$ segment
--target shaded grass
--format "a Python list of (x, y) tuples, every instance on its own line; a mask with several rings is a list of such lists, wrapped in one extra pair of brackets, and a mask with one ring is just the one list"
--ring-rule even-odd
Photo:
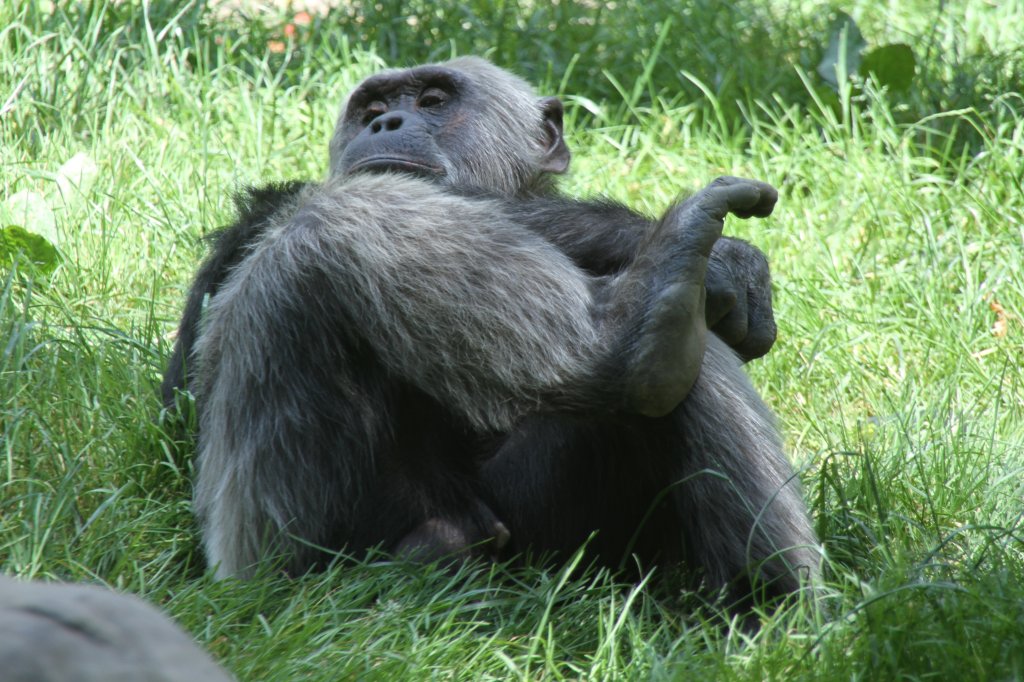
[[(1024, 324), (1024, 118), (1019, 89), (992, 96), (1017, 67), (999, 55), (1019, 47), (1024, 28), (1008, 3), (960, 35), (947, 34), (945, 21), (989, 10), (949, 3), (936, 24), (931, 3), (864, 11), (858, 22), (889, 40), (902, 36), (937, 45), (923, 71), (958, 98), (900, 103), (874, 91), (848, 92), (839, 110), (818, 103), (798, 72), (766, 57), (765, 50), (794, 51), (821, 21), (816, 3), (778, 3), (750, 14), (783, 43), (754, 49), (719, 26), (745, 4), (718, 15), (698, 3), (672, 26), (707, 27), (705, 41), (682, 40), (650, 21), (637, 43), (628, 12), (669, 12), (650, 2), (598, 25), (609, 37), (604, 52), (585, 43), (567, 81), (574, 172), (564, 184), (571, 194), (607, 193), (653, 214), (721, 172), (765, 178), (780, 187), (783, 200), (771, 221), (731, 222), (726, 229), (763, 247), (774, 266), (780, 341), (750, 372), (779, 417), (829, 554), (830, 608), (818, 615), (800, 605), (761, 616), (762, 630), (752, 637), (671, 586), (624, 586), (607, 575), (469, 568), (456, 576), (372, 560), (290, 582), (267, 575), (246, 583), (214, 583), (205, 577), (190, 508), (191, 448), (160, 428), (155, 388), (190, 274), (205, 248), (199, 237), (230, 218), (230, 192), (242, 183), (321, 175), (340, 95), (383, 60), (328, 32), (284, 55), (266, 49), (276, 29), (262, 20), (208, 28), (199, 7), (85, 2), (56, 15), (38, 14), (34, 5), (0, 9), (0, 201), (25, 188), (46, 194), (57, 217), (64, 262), (50, 278), (33, 279), (27, 269), (3, 273), (0, 308), (0, 569), (22, 577), (104, 581), (159, 602), (242, 679), (521, 679), (1014, 678), (1024, 674), (1024, 455)], [(551, 78), (538, 70), (549, 52), (575, 47), (565, 34), (521, 39), (506, 31), (495, 54), (557, 90), (562, 62), (554, 59)], [(54, 192), (56, 167), (83, 150), (101, 170), (87, 191), (66, 197)], [(747, 91), (719, 85), (686, 50), (705, 50), (710, 64), (727, 64)], [(445, 56), (448, 48), (404, 39), (393, 62)], [(952, 58), (990, 69), (963, 72), (976, 83), (951, 78)], [(480, 33), (539, 18), (511, 13)], [(584, 18), (587, 6), (568, 4), (549, 11)], [(682, 58), (695, 79), (676, 76)]]

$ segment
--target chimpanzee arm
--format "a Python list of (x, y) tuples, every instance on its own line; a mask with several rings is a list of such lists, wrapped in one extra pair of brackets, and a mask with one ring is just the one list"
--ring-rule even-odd
[(296, 181), (273, 183), (257, 188), (251, 186), (234, 198), (239, 217), (235, 223), (213, 233), (211, 254), (201, 266), (189, 290), (183, 315), (179, 325), (173, 350), (162, 381), (161, 394), (165, 408), (174, 408), (176, 392), (186, 389), (194, 375), (189, 363), (189, 357), (200, 331), (204, 302), (217, 291), (228, 274), (241, 260), (249, 248), (259, 240), (276, 214), (293, 203), (304, 188), (309, 187), (312, 183)]
[[(776, 201), (774, 190), (765, 184), (723, 177), (667, 214), (640, 245), (634, 258), (609, 286), (604, 300), (595, 300), (593, 282), (559, 249), (528, 231), (515, 215), (504, 214), (503, 201), (439, 194), (435, 184), (402, 176), (358, 176), (315, 189), (261, 239), (220, 288), (210, 305), (206, 332), (197, 347), (205, 347), (205, 377), (236, 375), (224, 385), (242, 385), (247, 377), (273, 376), (277, 368), (301, 365), (310, 357), (331, 357), (330, 343), (341, 335), (350, 347), (367, 346), (387, 368), (485, 428), (506, 428), (520, 415), (538, 409), (626, 410), (662, 414), (682, 400), (699, 369), (704, 340), (704, 283), (707, 261), (727, 213), (767, 215)], [(222, 352), (239, 366), (226, 372)]]
[(581, 268), (595, 275), (608, 275), (620, 272), (628, 264), (634, 260), (642, 242), (648, 236), (656, 221), (611, 200), (582, 201), (559, 197), (549, 197), (510, 202), (507, 208), (509, 215), (532, 231), (542, 236), (568, 255)]
[[(608, 275), (620, 272), (635, 258), (641, 243), (654, 227), (655, 221), (613, 201), (583, 201), (554, 197), (510, 202), (505, 207), (508, 217), (542, 236), (571, 258), (581, 269), (594, 275)], [(279, 213), (289, 210), (303, 190), (312, 186), (309, 182), (293, 181), (248, 188), (235, 198), (240, 217), (234, 224), (215, 233), (213, 253), (202, 265), (190, 290), (172, 354), (165, 372), (161, 389), (164, 406), (173, 407), (176, 393), (188, 387), (194, 374), (189, 365), (189, 357), (197, 338), (205, 300), (216, 292), (229, 272), (261, 236)], [(776, 331), (771, 302), (771, 284), (767, 260), (757, 248), (739, 239), (722, 237), (714, 245), (709, 262), (705, 284), (707, 289), (706, 316), (709, 329), (725, 340), (745, 361), (765, 355), (774, 343)]]
[[(603, 200), (587, 201), (550, 197), (510, 203), (507, 212), (531, 230), (543, 236), (565, 253), (581, 268), (594, 275), (608, 275), (620, 272), (635, 259), (643, 240), (648, 237), (656, 222), (618, 203)], [(705, 311), (708, 328), (726, 342), (745, 361), (764, 356), (774, 344), (777, 330), (773, 315), (770, 271), (767, 259), (759, 249), (740, 238), (721, 237), (715, 244), (709, 260), (705, 284), (707, 294)]]

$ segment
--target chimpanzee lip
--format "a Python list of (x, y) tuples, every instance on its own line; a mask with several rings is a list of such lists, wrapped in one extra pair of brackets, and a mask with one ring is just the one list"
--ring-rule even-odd
[(348, 169), (350, 173), (362, 172), (375, 173), (393, 171), (419, 175), (442, 176), (446, 173), (443, 168), (404, 157), (390, 156), (373, 156), (360, 161)]

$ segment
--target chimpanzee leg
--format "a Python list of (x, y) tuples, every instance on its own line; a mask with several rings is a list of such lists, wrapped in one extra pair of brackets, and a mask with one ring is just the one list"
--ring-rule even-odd
[(510, 551), (539, 553), (554, 552), (563, 557), (579, 548), (593, 531), (599, 531), (588, 547), (601, 564), (616, 566), (634, 554), (642, 565), (680, 559), (699, 572), (710, 590), (729, 586), (736, 597), (753, 590), (770, 595), (789, 593), (799, 587), (801, 578), (818, 576), (817, 545), (793, 471), (783, 455), (771, 415), (748, 382), (735, 355), (716, 337), (710, 336), (703, 368), (689, 396), (669, 415), (655, 419), (629, 415), (588, 419), (553, 416), (531, 418), (514, 431), (484, 466), (485, 496), (511, 532)]
[(598, 530), (587, 546), (588, 555), (602, 565), (618, 567), (632, 550), (646, 559), (679, 559), (682, 555), (681, 537), (675, 528), (675, 512), (668, 497), (661, 495), (661, 504), (654, 504), (673, 476), (674, 464), (669, 446), (675, 430), (671, 417), (653, 418), (625, 414), (595, 418), (554, 415), (530, 417), (521, 424), (482, 467), (483, 495), (511, 532), (511, 540), (505, 550), (511, 554), (564, 560), (579, 548)]
[(368, 547), (377, 544), (397, 556), (421, 562), (456, 561), (476, 556), (494, 558), (508, 540), (508, 531), (487, 505), (478, 496), (479, 439), (466, 424), (437, 402), (413, 388), (404, 385), (389, 413), (394, 422), (386, 449), (378, 454), (381, 463), (372, 480), (373, 492), (360, 503), (354, 538), (338, 537), (333, 546)]

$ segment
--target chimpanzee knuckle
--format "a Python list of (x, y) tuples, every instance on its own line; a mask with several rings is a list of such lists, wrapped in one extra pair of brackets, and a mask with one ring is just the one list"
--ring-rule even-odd
[(720, 176), (713, 181), (697, 196), (718, 195), (726, 205), (725, 211), (744, 219), (755, 216), (760, 217), (765, 217), (771, 214), (778, 199), (778, 192), (773, 186), (762, 181), (731, 176)]
[(491, 528), (491, 537), (493, 540), (494, 550), (501, 550), (508, 546), (511, 540), (511, 533), (505, 524), (500, 521), (496, 521)]
[(703, 200), (695, 205), (693, 213), (695, 218), (694, 223), (706, 226), (720, 226), (729, 211), (725, 203), (718, 199), (712, 199), (710, 200)]
[(713, 283), (709, 281), (706, 286), (705, 313), (706, 320), (709, 326), (713, 327), (721, 321), (736, 307), (738, 298), (736, 290), (728, 285), (721, 286), (717, 283)]
[(740, 344), (733, 344), (737, 351), (748, 360), (756, 359), (767, 354), (774, 344), (777, 338), (777, 328), (773, 319), (748, 321), (748, 329)]
[(726, 186), (734, 184), (742, 179), (732, 176), (725, 175), (717, 177), (709, 183), (708, 187), (717, 187)]
[(748, 320), (746, 314), (739, 310), (734, 309), (717, 323), (711, 327), (711, 331), (724, 341), (731, 346), (735, 347), (745, 341), (748, 334)]
[(710, 186), (702, 192), (695, 206), (699, 210), (709, 219), (720, 222), (731, 212), (744, 208), (744, 194), (735, 191), (739, 188), (735, 185), (719, 185), (717, 186)]

